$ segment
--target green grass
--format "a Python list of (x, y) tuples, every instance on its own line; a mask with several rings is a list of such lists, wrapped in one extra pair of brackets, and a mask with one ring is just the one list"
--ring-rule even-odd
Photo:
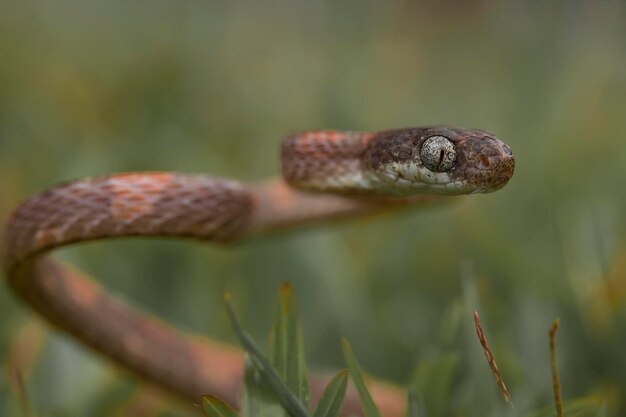
[[(225, 297), (227, 310), (238, 339), (247, 354), (244, 389), (241, 414), (214, 396), (202, 397), (201, 405), (207, 417), (281, 417), (339, 417), (346, 390), (348, 372), (356, 388), (364, 417), (381, 417), (381, 413), (369, 390), (362, 370), (348, 341), (344, 338), (342, 345), (347, 370), (340, 371), (329, 383), (316, 407), (311, 410), (308, 378), (298, 304), (291, 286), (285, 283), (279, 292), (270, 337), (270, 359), (264, 355), (254, 340), (243, 328), (238, 318), (230, 294)], [(573, 399), (562, 403), (560, 398), (555, 402), (564, 412), (557, 417), (600, 417), (606, 415), (606, 405), (597, 398), (585, 398)], [(424, 403), (419, 398), (429, 394), (440, 397), (440, 393), (413, 385), (407, 389), (406, 417), (422, 417), (437, 414), (438, 408), (429, 409), (430, 402)], [(507, 394), (503, 402), (511, 406), (504, 413), (500, 407), (495, 407), (488, 415), (539, 417), (554, 416), (555, 405), (536, 411), (516, 410)], [(448, 408), (448, 415), (460, 415), (463, 410), (457, 409), (452, 394)], [(555, 368), (553, 375), (558, 375)], [(494, 387), (483, 387), (487, 390)]]

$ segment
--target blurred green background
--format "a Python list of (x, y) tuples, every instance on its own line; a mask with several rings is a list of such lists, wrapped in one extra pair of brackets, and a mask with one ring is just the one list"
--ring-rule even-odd
[[(93, 274), (123, 298), (187, 330), (235, 342), (221, 302), (221, 292), (231, 290), (247, 327), (259, 340), (265, 340), (275, 295), (282, 281), (292, 281), (301, 300), (306, 346), (314, 370), (342, 367), (339, 339), (346, 335), (365, 369), (376, 377), (400, 383), (422, 378), (433, 392), (423, 391), (430, 416), (490, 416), (501, 402), (474, 333), (471, 311), (478, 309), (503, 374), (520, 412), (551, 403), (547, 334), (554, 317), (561, 317), (558, 345), (564, 398), (595, 396), (606, 402), (611, 415), (625, 415), (626, 405), (626, 5), (620, 1), (581, 2), (456, 1), (303, 1), (76, 1), (0, 1), (0, 218), (4, 220), (20, 199), (60, 181), (121, 171), (170, 170), (254, 180), (277, 175), (280, 138), (290, 132), (313, 128), (368, 130), (436, 124), (486, 128), (510, 144), (517, 159), (516, 174), (508, 185), (498, 193), (460, 198), (458, 204), (261, 239), (231, 247), (143, 240), (90, 244), (62, 251), (59, 255)], [(4, 283), (0, 292), (0, 415), (19, 415), (19, 402), (7, 381), (10, 367), (21, 368), (34, 407), (40, 416), (195, 415), (193, 411), (170, 406), (159, 415), (159, 407), (141, 403), (143, 387), (108, 362), (50, 328), (13, 297)], [(449, 380), (439, 381), (449, 366)]]

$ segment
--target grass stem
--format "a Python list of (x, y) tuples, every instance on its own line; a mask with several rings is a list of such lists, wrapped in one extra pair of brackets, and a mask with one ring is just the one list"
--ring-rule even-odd
[(556, 343), (556, 333), (559, 327), (559, 320), (555, 319), (549, 333), (550, 339), (550, 351), (551, 359), (550, 359), (552, 375), (554, 398), (557, 415), (557, 417), (563, 417), (563, 407), (561, 395), (561, 386), (559, 377), (558, 372), (557, 362)]
[(514, 409), (514, 406), (511, 400), (510, 394), (505, 384), (501, 374), (498, 368), (493, 355), (483, 331), (477, 311), (474, 311), (474, 320), (478, 338), (483, 348), (484, 353), (495, 379), (501, 394), (504, 399), (509, 406)]

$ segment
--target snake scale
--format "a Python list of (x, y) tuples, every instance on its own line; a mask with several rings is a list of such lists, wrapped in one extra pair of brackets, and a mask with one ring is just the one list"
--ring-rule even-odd
[[(114, 298), (81, 272), (48, 256), (48, 252), (61, 246), (100, 239), (137, 236), (190, 238), (221, 243), (234, 242), (255, 235), (298, 226), (375, 213), (395, 208), (426, 205), (441, 200), (445, 196), (495, 191), (505, 185), (513, 174), (515, 161), (510, 148), (492, 134), (481, 130), (440, 127), (424, 127), (371, 132), (311, 131), (290, 135), (282, 143), (282, 177), (255, 184), (246, 184), (233, 180), (164, 172), (130, 173), (83, 179), (44, 190), (21, 204), (9, 218), (3, 240), (2, 264), (10, 286), (17, 296), (51, 323), (126, 368), (169, 391), (196, 402), (201, 394), (216, 395), (231, 403), (237, 403), (243, 375), (242, 354), (234, 348), (206, 339), (184, 335), (153, 317), (133, 310)], [(372, 385), (373, 396), (386, 417), (400, 416), (403, 411), (403, 396), (397, 388), (380, 383)], [(358, 399), (351, 393), (344, 404), (344, 413), (359, 413)], [(325, 382), (323, 377), (312, 377), (312, 396), (319, 396)]]

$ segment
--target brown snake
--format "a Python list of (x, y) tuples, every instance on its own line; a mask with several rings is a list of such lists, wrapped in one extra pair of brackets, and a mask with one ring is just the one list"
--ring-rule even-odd
[[(9, 220), (4, 237), (2, 264), (11, 287), (17, 295), (50, 322), (125, 367), (168, 390), (196, 402), (201, 394), (212, 394), (237, 404), (243, 371), (242, 355), (238, 350), (202, 338), (185, 336), (154, 318), (134, 311), (118, 301), (79, 271), (45, 256), (50, 250), (69, 244), (107, 238), (137, 236), (192, 238), (222, 243), (233, 242), (253, 235), (300, 225), (379, 212), (387, 209), (427, 204), (441, 199), (440, 195), (454, 195), (493, 191), (505, 185), (514, 173), (514, 160), (510, 148), (491, 134), (484, 131), (441, 127), (428, 127), (365, 133), (329, 131), (304, 132), (286, 138), (282, 146), (282, 178), (252, 185), (230, 180), (170, 173), (132, 173), (85, 179), (51, 188), (35, 195), (18, 207)], [(403, 410), (404, 398), (398, 389), (382, 384), (373, 384), (373, 394), (385, 417), (400, 416)], [(353, 395), (346, 399), (344, 412), (359, 412), (358, 401)], [(320, 394), (324, 378), (314, 377), (312, 381), (313, 397)]]

